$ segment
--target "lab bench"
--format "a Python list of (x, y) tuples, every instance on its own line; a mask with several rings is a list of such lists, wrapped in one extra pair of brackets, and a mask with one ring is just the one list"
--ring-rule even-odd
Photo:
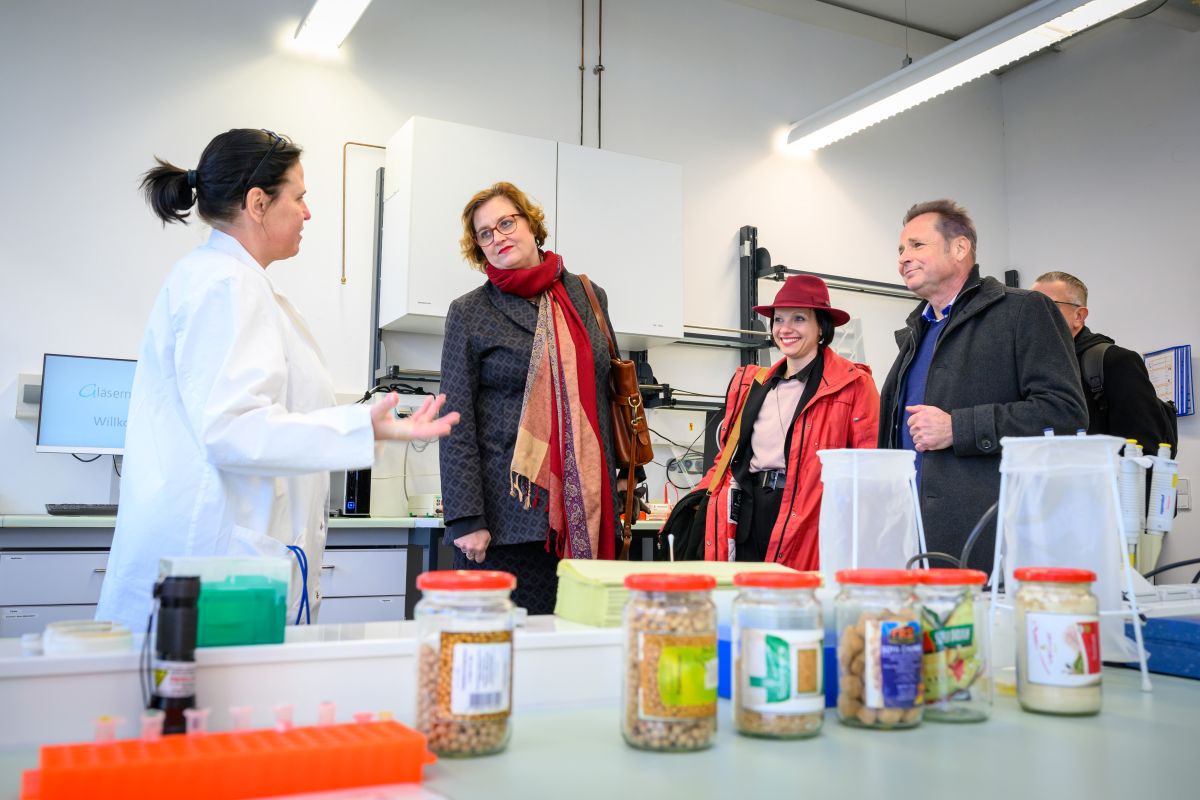
[[(1021, 712), (1013, 696), (998, 696), (991, 721), (972, 724), (925, 723), (910, 731), (870, 731), (841, 726), (830, 709), (820, 736), (800, 741), (759, 741), (734, 734), (729, 702), (719, 701), (717, 742), (712, 749), (696, 753), (658, 754), (629, 749), (620, 738), (621, 630), (592, 628), (549, 617), (532, 617), (515, 634), (513, 735), (506, 752), (481, 759), (444, 759), (426, 769), (424, 787), (456, 800), (503, 797), (538, 798), (688, 797), (693, 799), (763, 797), (880, 797), (969, 799), (1172, 797), (1194, 796), (1193, 762), (1200, 682), (1155, 675), (1153, 693), (1140, 692), (1137, 672), (1114, 668), (1104, 669), (1104, 708), (1099, 716), (1073, 718)], [(402, 723), (412, 724), (415, 703), (414, 626), (413, 622), (289, 628), (286, 644), (198, 650), (199, 703), (212, 708), (212, 728), (228, 728), (228, 705), (251, 703), (256, 706), (255, 727), (268, 727), (273, 703), (295, 702), (297, 724), (312, 724), (319, 700), (334, 700), (341, 720), (356, 711), (391, 709)], [(16, 642), (0, 642), (0, 707), (7, 712), (0, 745), (0, 800), (15, 799), (20, 771), (37, 765), (36, 744), (91, 738), (91, 720), (100, 713), (117, 713), (129, 719), (119, 735), (133, 736), (140, 707), (135, 654), (51, 659), (13, 656)]]
[[(0, 515), (0, 637), (14, 637), (30, 632), (41, 632), (48, 622), (92, 617), (99, 597), (116, 517), (76, 517), (37, 515)], [(442, 518), (404, 517), (398, 518), (330, 517), (326, 552), (321, 568), (322, 601), (318, 619), (323, 623), (370, 622), (409, 619), (420, 594), (415, 587), (416, 576), (425, 571), (448, 568), (451, 553), (441, 542), (444, 530)], [(651, 559), (650, 542), (662, 522), (642, 522), (635, 524), (638, 554)]]
[[(92, 617), (99, 596), (115, 525), (115, 517), (70, 517), (39, 515), (0, 515), (0, 637), (18, 636), (27, 632), (40, 632), (49, 621)], [(335, 517), (329, 519), (328, 543), (322, 567), (322, 623), (385, 621), (409, 618), (416, 600), (415, 575), (439, 565), (437, 551), (443, 528), (441, 518), (369, 518)]]

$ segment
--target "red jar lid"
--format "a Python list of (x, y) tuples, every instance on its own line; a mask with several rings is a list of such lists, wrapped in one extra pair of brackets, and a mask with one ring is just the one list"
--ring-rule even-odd
[(448, 570), (427, 572), (417, 575), (416, 585), (419, 590), (448, 591), (469, 591), (510, 590), (516, 587), (516, 577), (509, 572), (485, 570)]
[(872, 585), (913, 585), (918, 582), (913, 571), (897, 569), (851, 569), (838, 571), (836, 575), (837, 582), (843, 584)]
[(1039, 567), (1025, 567), (1014, 570), (1014, 577), (1018, 580), (1025, 582), (1047, 582), (1080, 583), (1092, 582), (1096, 580), (1096, 575), (1092, 570), (1073, 568)]
[(821, 577), (818, 573), (806, 572), (743, 572), (736, 574), (733, 581), (736, 586), (743, 587), (775, 589), (803, 589), (818, 588), (821, 584)]
[(914, 570), (918, 583), (929, 585), (983, 585), (987, 580), (987, 574), (978, 570), (966, 569), (935, 568), (931, 569)]
[(716, 581), (712, 576), (692, 574), (649, 573), (627, 575), (624, 581), (625, 588), (641, 591), (662, 592), (679, 592), (710, 590), (716, 587)]

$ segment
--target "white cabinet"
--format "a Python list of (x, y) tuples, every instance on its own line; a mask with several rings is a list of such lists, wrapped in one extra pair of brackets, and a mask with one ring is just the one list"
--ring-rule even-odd
[(643, 349), (655, 339), (677, 339), (683, 336), (682, 239), (682, 171), (680, 165), (570, 144), (558, 143), (558, 213), (556, 239), (572, 272), (587, 274), (606, 290), (613, 326), (618, 332), (622, 349)]
[(610, 312), (623, 349), (638, 349), (682, 337), (682, 171), (678, 165), (601, 150), (415, 117), (388, 141), (385, 173), (379, 318), (384, 329), (441, 334), (450, 302), (487, 279), (467, 266), (460, 252), (461, 210), (474, 193), (502, 180), (516, 184), (543, 208), (550, 237), (545, 246), (561, 254), (570, 272), (588, 274), (608, 292)]
[(545, 210), (547, 230), (554, 231), (556, 142), (548, 141), (423, 118), (414, 117), (389, 140), (386, 154), (380, 293), (380, 323), (383, 328), (428, 333), (442, 333), (450, 301), (484, 283), (487, 277), (469, 267), (460, 252), (461, 212), (473, 194), (502, 180), (516, 184)]

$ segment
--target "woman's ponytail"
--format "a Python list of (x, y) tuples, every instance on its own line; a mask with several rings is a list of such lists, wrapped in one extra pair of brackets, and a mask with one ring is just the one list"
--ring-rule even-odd
[(156, 157), (157, 166), (147, 171), (142, 177), (140, 185), (152, 210), (162, 220), (163, 224), (179, 222), (186, 224), (192, 207), (196, 201), (196, 193), (194, 189), (196, 182), (196, 172), (181, 169), (161, 159)]

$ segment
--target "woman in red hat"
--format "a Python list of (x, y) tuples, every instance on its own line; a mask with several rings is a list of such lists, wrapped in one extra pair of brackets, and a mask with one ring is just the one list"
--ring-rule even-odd
[[(743, 366), (736, 372), (727, 390), (726, 415), (719, 434), (722, 454), (729, 447), (735, 448), (729, 466), (714, 488), (707, 507), (705, 554), (707, 560), (771, 561), (804, 571), (818, 569), (818, 528), (822, 488), (817, 450), (876, 447), (880, 399), (868, 366), (850, 362), (828, 348), (835, 328), (849, 321), (849, 313), (831, 307), (827, 285), (814, 275), (789, 276), (773, 302), (753, 309), (769, 319), (773, 341), (784, 357), (770, 367)], [(715, 468), (700, 485), (706, 488), (714, 476)]]

